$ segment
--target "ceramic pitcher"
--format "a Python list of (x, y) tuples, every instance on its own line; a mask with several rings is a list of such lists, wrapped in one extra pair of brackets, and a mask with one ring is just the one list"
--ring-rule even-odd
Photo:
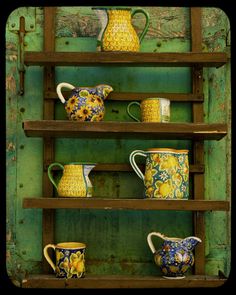
[[(62, 163), (52, 163), (48, 168), (48, 176), (50, 180), (54, 186), (57, 190), (59, 197), (92, 197), (93, 187), (90, 180), (88, 176), (90, 172), (96, 165), (92, 163), (81, 163), (76, 162), (65, 165), (60, 164)], [(52, 173), (52, 168), (56, 166), (63, 170), (63, 174), (57, 185)]]
[[(147, 237), (147, 241), (152, 253), (154, 254), (154, 259), (155, 263), (159, 266), (165, 278), (173, 279), (180, 279), (185, 277), (184, 275), (188, 270), (188, 269), (192, 267), (194, 263), (194, 259), (193, 250), (201, 240), (200, 238), (192, 236), (187, 237), (183, 239), (179, 238), (171, 237), (167, 237), (162, 234), (158, 232), (150, 232)], [(153, 244), (152, 239), (153, 236), (156, 236), (164, 240), (159, 250), (156, 250)]]
[[(68, 83), (62, 82), (57, 85), (56, 91), (59, 98), (64, 105), (67, 115), (70, 120), (77, 121), (101, 121), (105, 114), (105, 110), (104, 101), (112, 90), (114, 89), (110, 86), (105, 84), (101, 84), (94, 87), (76, 87)], [(63, 95), (61, 89), (66, 88), (72, 90), (69, 98), (66, 100)]]
[[(149, 198), (168, 199), (188, 199), (189, 195), (189, 173), (188, 150), (179, 150), (167, 148), (153, 148), (145, 151), (141, 150), (136, 150), (131, 153), (129, 159), (130, 163), (132, 167), (136, 173), (144, 182), (145, 193), (145, 197)], [(141, 171), (135, 161), (135, 157), (138, 155), (146, 158), (145, 175)]]
[[(140, 45), (143, 39), (147, 32), (149, 25), (149, 14), (145, 10), (140, 8), (136, 9), (118, 7), (116, 8), (110, 8), (106, 9), (108, 22), (103, 34), (102, 39), (102, 51), (125, 51), (138, 52), (140, 49)], [(139, 37), (137, 34), (132, 24), (132, 20), (133, 16), (138, 13), (143, 13), (146, 19), (145, 26)]]

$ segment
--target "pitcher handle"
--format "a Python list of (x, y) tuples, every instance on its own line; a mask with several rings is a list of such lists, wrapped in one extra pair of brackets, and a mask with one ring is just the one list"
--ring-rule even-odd
[(165, 236), (162, 234), (158, 232), (152, 232), (148, 234), (147, 239), (148, 244), (153, 254), (157, 251), (156, 250), (154, 246), (151, 238), (153, 237), (151, 236), (157, 236), (163, 239), (164, 240), (165, 240)]
[(56, 246), (53, 244), (49, 244), (45, 246), (43, 250), (43, 253), (45, 258), (50, 265), (54, 271), (55, 273), (56, 268), (55, 264), (53, 262), (48, 253), (48, 249), (51, 248), (55, 251)]
[(58, 166), (63, 170), (64, 170), (64, 166), (62, 164), (58, 163), (53, 163), (49, 165), (48, 170), (48, 175), (49, 179), (56, 189), (58, 189), (57, 185), (55, 181), (51, 172), (51, 170), (54, 166)]
[(146, 153), (144, 151), (140, 150), (136, 150), (134, 151), (130, 154), (129, 159), (131, 165), (133, 169), (139, 177), (140, 178), (144, 181), (144, 176), (143, 174), (137, 165), (135, 161), (135, 156), (139, 155), (140, 156), (147, 157)]
[(135, 14), (140, 13), (144, 14), (144, 15), (146, 19), (145, 27), (144, 28), (142, 32), (139, 37), (139, 42), (141, 43), (143, 39), (147, 32), (149, 25), (150, 21), (150, 17), (148, 13), (149, 12), (147, 12), (143, 9), (141, 8), (136, 9), (132, 10), (131, 17), (132, 18)]
[(66, 100), (65, 99), (62, 94), (61, 89), (63, 88), (67, 88), (71, 90), (75, 88), (73, 85), (68, 83), (62, 82), (63, 83), (59, 83), (57, 86), (56, 91), (59, 98), (63, 104), (64, 104)]
[(141, 121), (137, 118), (132, 114), (131, 115), (130, 108), (132, 105), (136, 105), (139, 106), (140, 110), (141, 108), (140, 103), (138, 102), (134, 102), (136, 101), (129, 103), (127, 107), (127, 112), (129, 116), (133, 119), (138, 122), (139, 122)]

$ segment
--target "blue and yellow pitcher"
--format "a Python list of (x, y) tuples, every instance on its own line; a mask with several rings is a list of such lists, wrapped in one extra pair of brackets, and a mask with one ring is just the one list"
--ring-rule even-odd
[[(168, 237), (158, 232), (150, 232), (147, 237), (147, 241), (152, 253), (154, 254), (154, 259), (155, 263), (159, 266), (162, 272), (164, 277), (168, 279), (180, 279), (184, 278), (186, 273), (194, 264), (194, 258), (193, 249), (201, 242), (200, 238), (194, 236), (190, 236), (183, 239), (174, 237)], [(156, 236), (164, 240), (160, 249), (156, 250), (153, 244), (152, 239), (153, 236)]]
[[(188, 150), (179, 150), (167, 148), (153, 148), (146, 151), (140, 150), (136, 150), (131, 153), (129, 159), (132, 167), (138, 176), (144, 181), (145, 191), (145, 197), (149, 198), (166, 199), (188, 199), (189, 195), (189, 173)], [(138, 155), (146, 158), (145, 175), (141, 172), (135, 161), (135, 157)]]
[[(104, 101), (113, 89), (110, 85), (100, 84), (94, 87), (76, 87), (69, 83), (61, 82), (63, 83), (58, 84), (56, 90), (58, 96), (60, 100), (63, 104), (65, 108), (69, 120), (76, 121), (102, 121), (105, 114), (105, 110)], [(64, 97), (62, 93), (62, 88), (67, 88), (72, 90), (70, 95), (67, 101)]]

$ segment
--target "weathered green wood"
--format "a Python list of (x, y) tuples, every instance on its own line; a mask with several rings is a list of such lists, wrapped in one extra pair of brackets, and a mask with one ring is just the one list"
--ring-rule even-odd
[[(17, 67), (17, 48), (18, 36), (6, 26), (6, 73), (7, 91), (6, 95), (7, 117), (7, 142), (6, 147), (7, 171), (7, 267), (9, 275), (19, 281), (28, 273), (40, 273), (42, 256), (41, 233), (41, 209), (22, 209), (22, 199), (27, 196), (42, 197), (42, 140), (38, 138), (26, 138), (22, 128), (22, 121), (42, 119), (43, 83), (43, 67), (27, 67), (25, 75), (25, 93), (23, 97), (17, 94), (19, 87)], [(146, 235), (152, 231), (159, 231), (171, 236), (184, 237), (192, 234), (192, 216), (190, 212), (161, 211), (136, 211), (70, 210), (56, 210), (56, 241), (80, 240), (88, 245), (86, 256), (87, 272), (91, 274), (115, 274), (160, 275), (159, 269), (155, 266), (152, 254), (146, 242)], [(176, 92), (187, 93), (191, 91), (190, 68), (136, 68), (134, 72), (131, 68), (117, 67), (113, 68), (97, 67), (58, 67), (56, 74), (56, 84), (63, 81), (79, 86), (90, 86), (102, 83), (109, 83), (118, 91)], [(111, 139), (100, 140), (62, 139), (56, 140), (55, 160), (63, 163), (77, 161), (128, 163), (128, 155), (135, 149), (154, 147), (191, 148), (191, 142), (179, 140), (151, 140), (141, 141), (137, 140)], [(190, 49), (189, 34), (189, 9), (180, 7), (147, 7), (152, 19), (150, 28), (141, 46), (141, 51), (154, 52), (185, 52)], [(59, 7), (57, 15), (56, 51), (95, 51), (98, 22), (90, 7)], [(230, 213), (220, 212), (210, 212), (205, 215), (206, 225), (206, 274), (217, 275), (220, 268), (227, 276), (230, 271)], [(206, 166), (205, 183), (206, 199), (220, 197), (224, 200), (229, 200), (231, 183), (230, 182), (231, 165), (230, 150), (230, 129), (228, 136), (220, 141), (207, 142), (205, 150)], [(230, 69), (228, 65), (218, 69), (204, 69), (205, 123), (230, 123)], [(120, 172), (92, 172), (91, 177), (97, 196), (128, 196), (133, 197), (143, 194), (143, 183), (134, 173)], [(226, 15), (218, 8), (203, 8), (203, 52), (225, 51), (225, 40), (229, 27)], [(36, 8), (35, 29), (25, 34), (25, 51), (41, 51), (43, 47), (43, 12), (41, 8)], [(126, 112), (127, 103), (107, 100), (105, 121), (131, 121)], [(191, 122), (191, 103), (172, 102), (171, 107), (171, 122)], [(66, 119), (64, 108), (59, 101), (56, 103), (55, 118)], [(136, 30), (141, 30), (143, 18), (138, 15), (134, 22)], [(155, 240), (156, 248), (160, 247), (160, 240)]]

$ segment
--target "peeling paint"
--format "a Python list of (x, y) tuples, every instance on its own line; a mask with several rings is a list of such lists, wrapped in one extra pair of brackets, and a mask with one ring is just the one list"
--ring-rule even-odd
[(6, 77), (6, 90), (13, 92), (11, 93), (16, 93), (16, 81), (12, 73)]
[(7, 145), (7, 150), (6, 148), (7, 152), (11, 151), (15, 151), (15, 145), (11, 142), (10, 141)]
[(6, 241), (9, 242), (11, 240), (12, 236), (12, 235), (11, 231), (9, 231), (6, 236)]

